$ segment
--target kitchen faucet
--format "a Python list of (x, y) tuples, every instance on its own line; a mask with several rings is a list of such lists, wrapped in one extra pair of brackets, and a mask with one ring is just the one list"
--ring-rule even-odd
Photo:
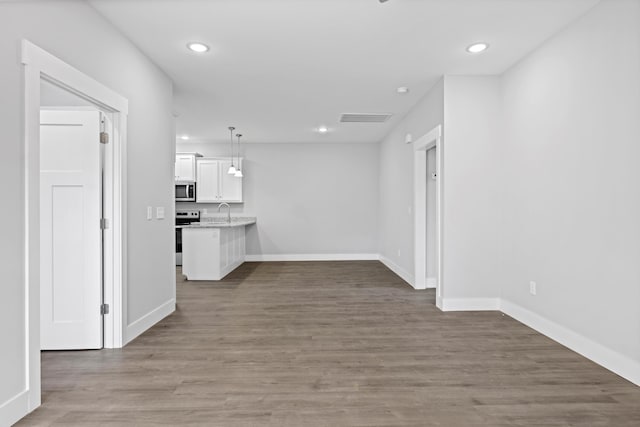
[(224, 205), (225, 206), (228, 208), (228, 213), (227, 217), (228, 223), (231, 223), (231, 217), (230, 206), (228, 203), (222, 202), (224, 203), (220, 203), (218, 207), (218, 211), (219, 213), (221, 209)]

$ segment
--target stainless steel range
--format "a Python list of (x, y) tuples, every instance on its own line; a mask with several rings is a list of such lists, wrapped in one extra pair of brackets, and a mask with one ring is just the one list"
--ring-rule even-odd
[(176, 265), (181, 267), (182, 263), (182, 228), (186, 225), (194, 223), (200, 222), (200, 212), (197, 210), (176, 210), (175, 227), (176, 233), (175, 237), (176, 245)]

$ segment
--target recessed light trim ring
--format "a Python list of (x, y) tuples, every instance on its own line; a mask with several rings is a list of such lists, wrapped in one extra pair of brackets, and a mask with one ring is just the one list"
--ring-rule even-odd
[(209, 51), (211, 49), (206, 44), (199, 42), (191, 42), (187, 44), (187, 48), (192, 51), (198, 53), (205, 53)]
[(489, 47), (489, 44), (485, 42), (477, 42), (470, 45), (466, 48), (466, 52), (474, 54), (479, 53), (486, 51)]

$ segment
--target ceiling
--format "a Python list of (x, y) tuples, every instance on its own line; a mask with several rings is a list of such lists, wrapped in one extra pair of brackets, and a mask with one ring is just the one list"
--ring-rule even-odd
[[(376, 0), (88, 0), (91, 4), (169, 75), (173, 79), (178, 135), (188, 134), (191, 139), (218, 142), (228, 142), (228, 125), (235, 125), (244, 135), (243, 142), (378, 142), (413, 107), (443, 74), (500, 74), (540, 44), (596, 4), (598, 0), (390, 0), (382, 5)], [(341, 113), (393, 113), (393, 117), (384, 124), (339, 123)], [(186, 43), (200, 40), (212, 48), (207, 54), (196, 54), (187, 50)], [(476, 40), (490, 43), (490, 48), (482, 54), (469, 54), (464, 49)], [(314, 131), (320, 124), (329, 127), (329, 133), (321, 134)], [(410, 88), (409, 94), (398, 94), (396, 89), (402, 85)]]

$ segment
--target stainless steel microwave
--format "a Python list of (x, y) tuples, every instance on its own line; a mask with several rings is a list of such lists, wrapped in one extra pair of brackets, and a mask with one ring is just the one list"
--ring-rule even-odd
[(194, 182), (175, 182), (175, 201), (196, 201), (196, 190)]

